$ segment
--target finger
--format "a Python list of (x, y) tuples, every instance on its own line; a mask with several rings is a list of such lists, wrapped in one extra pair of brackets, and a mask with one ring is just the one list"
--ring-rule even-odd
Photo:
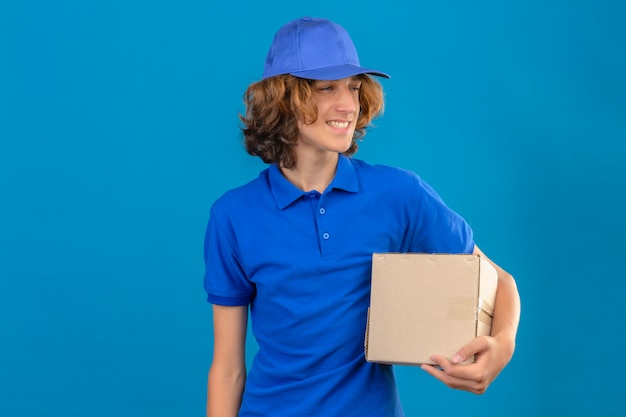
[(421, 364), (420, 368), (432, 376), (440, 380), (442, 380), (443, 375), (445, 375), (443, 371), (435, 365), (425, 364)]
[[(442, 369), (437, 368), (437, 365), (431, 365), (423, 364), (420, 368), (447, 386), (454, 389), (463, 390), (478, 394), (484, 393), (484, 388), (477, 382), (471, 379), (460, 378), (451, 375), (447, 373)], [(457, 365), (449, 364), (454, 367), (463, 367), (463, 365)]]
[(452, 358), (451, 362), (455, 364), (459, 364), (473, 358), (476, 355), (487, 350), (489, 346), (487, 339), (483, 337), (476, 337), (470, 342), (457, 351), (457, 352)]
[(432, 359), (435, 364), (423, 364), (419, 367), (429, 374), (445, 384), (448, 385), (448, 376), (443, 368), (438, 364), (436, 360)]
[(434, 355), (430, 358), (437, 366), (441, 367), (441, 371), (446, 375), (450, 377), (462, 380), (475, 381), (479, 379), (482, 373), (482, 365), (475, 363), (468, 364), (464, 363), (460, 363), (456, 364), (446, 358), (446, 357), (438, 355)]

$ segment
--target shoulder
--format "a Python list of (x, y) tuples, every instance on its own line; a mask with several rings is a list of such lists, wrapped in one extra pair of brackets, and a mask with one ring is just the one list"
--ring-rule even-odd
[(353, 162), (359, 178), (360, 185), (362, 190), (371, 195), (376, 195), (387, 200), (391, 204), (399, 204), (403, 205), (407, 204), (412, 207), (416, 205), (420, 205), (425, 201), (438, 202), (443, 203), (438, 193), (414, 171), (387, 165), (379, 164), (371, 164), (362, 160), (354, 159)]
[(359, 178), (364, 186), (371, 184), (378, 185), (383, 185), (394, 189), (407, 187), (414, 188), (419, 188), (426, 184), (414, 171), (410, 170), (383, 164), (371, 164), (363, 160), (353, 158), (352, 163)]
[(237, 213), (250, 207), (251, 203), (263, 199), (264, 195), (269, 194), (268, 175), (268, 168), (259, 173), (257, 177), (247, 183), (231, 189), (225, 192), (214, 201), (211, 207), (211, 215), (226, 215), (229, 213)]

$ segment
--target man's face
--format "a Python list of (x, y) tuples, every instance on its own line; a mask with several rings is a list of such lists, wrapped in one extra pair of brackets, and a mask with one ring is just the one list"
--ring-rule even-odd
[(357, 76), (330, 81), (316, 81), (312, 87), (312, 102), (317, 106), (318, 114), (317, 120), (311, 124), (306, 124), (302, 121), (298, 122), (299, 132), (298, 142), (299, 152), (307, 149), (317, 152), (329, 152), (342, 153), (349, 149), (351, 145), (360, 108), (359, 99), (359, 90), (361, 86), (361, 81)]

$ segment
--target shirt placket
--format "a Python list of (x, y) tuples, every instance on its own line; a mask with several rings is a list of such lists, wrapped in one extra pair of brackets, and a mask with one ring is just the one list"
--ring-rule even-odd
[(306, 193), (310, 203), (313, 217), (315, 221), (317, 239), (321, 257), (323, 258), (331, 253), (333, 234), (330, 226), (329, 217), (328, 219), (329, 214), (325, 203), (327, 200), (321, 195), (317, 191)]

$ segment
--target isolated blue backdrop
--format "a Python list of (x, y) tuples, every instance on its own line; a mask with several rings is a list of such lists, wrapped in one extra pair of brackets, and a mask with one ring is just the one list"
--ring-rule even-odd
[(223, 192), (252, 178), (264, 165), (243, 152), (237, 116), (245, 87), (260, 77), (264, 56), (277, 27), (302, 15), (332, 18), (347, 27), (359, 49), (362, 63), (388, 71), (386, 113), (361, 144), (360, 158), (414, 170), (431, 183), (448, 203), (472, 224), (481, 248), (516, 277), (524, 303), (516, 357), (484, 396), (452, 391), (414, 367), (397, 368), (406, 415), (526, 416), (531, 415), (623, 415), (626, 411), (623, 389), (622, 331), (625, 314), (626, 112), (626, 7), (624, 1), (478, 1), (340, 3), (321, 0), (310, 4), (279, 0), (272, 2), (146, 1), (21, 1), (0, 4), (0, 416), (203, 416), (207, 372), (212, 354), (211, 313), (202, 289), (202, 241), (210, 204)]

